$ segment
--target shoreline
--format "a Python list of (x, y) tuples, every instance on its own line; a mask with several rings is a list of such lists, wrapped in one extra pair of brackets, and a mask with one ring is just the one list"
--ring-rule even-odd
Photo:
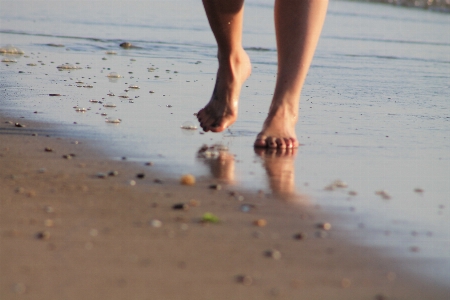
[[(51, 125), (11, 117), (12, 113), (8, 117), (0, 116), (0, 164), (2, 172), (1, 180), (0, 243), (0, 295), (6, 299), (19, 296), (23, 299), (48, 299), (57, 294), (66, 299), (122, 298), (201, 299), (296, 299), (300, 298), (311, 299), (446, 299), (448, 288), (418, 279), (401, 269), (401, 259), (383, 256), (382, 250), (354, 244), (350, 240), (351, 233), (339, 228), (340, 221), (308, 204), (293, 204), (255, 193), (235, 192), (232, 186), (225, 186), (220, 190), (213, 190), (208, 187), (218, 181), (203, 178), (193, 186), (181, 186), (178, 178), (170, 178), (152, 171), (152, 167), (126, 161), (116, 161), (103, 157), (94, 141), (73, 139)], [(205, 212), (211, 212), (220, 219), (219, 223), (200, 222)], [(99, 172), (107, 173), (112, 170), (118, 171), (117, 177), (97, 178)], [(327, 231), (317, 227), (324, 222), (330, 222), (332, 228)], [(175, 204), (183, 204), (185, 209), (172, 209)], [(144, 179), (136, 178), (137, 173), (145, 173)], [(242, 204), (247, 205), (249, 212), (242, 212)], [(27, 127), (14, 127), (17, 121)], [(72, 159), (62, 158), (73, 153)], [(266, 220), (258, 225), (254, 222), (258, 220)]]

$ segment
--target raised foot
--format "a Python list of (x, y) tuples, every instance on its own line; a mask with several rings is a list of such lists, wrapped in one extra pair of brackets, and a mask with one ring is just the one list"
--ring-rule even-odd
[(230, 55), (224, 59), (219, 56), (219, 67), (216, 82), (212, 96), (208, 104), (197, 113), (197, 117), (201, 127), (205, 131), (219, 132), (223, 131), (236, 121), (238, 113), (238, 105), (239, 97), (242, 85), (251, 73), (251, 66), (250, 59), (243, 49), (237, 53)]

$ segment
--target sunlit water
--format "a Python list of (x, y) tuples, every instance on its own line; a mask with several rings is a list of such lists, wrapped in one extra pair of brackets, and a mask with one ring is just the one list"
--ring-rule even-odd
[[(183, 124), (198, 125), (194, 115), (209, 99), (214, 84), (216, 68), (216, 48), (200, 1), (59, 1), (7, 1), (1, 0), (0, 46), (11, 44), (25, 51), (25, 56), (2, 56), (15, 59), (17, 63), (1, 62), (1, 104), (3, 110), (18, 111), (28, 119), (46, 120), (74, 130), (72, 134), (98, 140), (112, 156), (142, 163), (152, 161), (155, 168), (174, 176), (189, 173), (199, 176), (211, 176), (242, 188), (284, 193), (294, 190), (311, 195), (312, 201), (327, 210), (348, 218), (348, 223), (339, 225), (354, 233), (361, 242), (392, 249), (392, 255), (426, 258), (427, 268), (414, 270), (447, 284), (450, 277), (450, 103), (450, 14), (371, 3), (332, 1), (321, 39), (302, 94), (301, 115), (297, 130), (302, 145), (295, 154), (278, 154), (281, 158), (269, 159), (274, 153), (256, 153), (251, 145), (267, 113), (275, 80), (276, 62), (272, 1), (246, 1), (244, 44), (252, 60), (254, 71), (242, 90), (239, 120), (226, 132), (219, 134), (200, 134), (200, 130), (182, 129)], [(203, 144), (211, 145), (221, 143), (229, 148), (227, 154), (198, 158), (197, 152)], [(344, 180), (350, 187), (327, 192), (324, 188), (337, 179)], [(282, 180), (270, 180), (268, 174), (288, 173), (295, 169), (295, 178), (288, 176)], [(126, 40), (137, 47), (124, 49), (118, 45)], [(392, 197), (386, 200), (374, 192), (384, 190)], [(74, 68), (56, 68), (65, 64)], [(372, 232), (365, 240), (364, 231)], [(348, 191), (356, 191), (356, 196), (349, 195)]]

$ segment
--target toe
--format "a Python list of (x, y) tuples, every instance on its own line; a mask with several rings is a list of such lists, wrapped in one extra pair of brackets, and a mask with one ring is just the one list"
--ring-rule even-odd
[(276, 138), (272, 137), (270, 137), (266, 139), (267, 144), (269, 148), (276, 148), (278, 147), (277, 143)]
[(265, 148), (267, 147), (266, 136), (262, 135), (258, 135), (254, 143), (254, 147)]
[(292, 142), (290, 138), (284, 138), (285, 149), (286, 148), (291, 148), (293, 147)]
[(276, 140), (277, 148), (281, 149), (285, 149), (286, 147), (285, 140), (282, 138), (277, 138)]

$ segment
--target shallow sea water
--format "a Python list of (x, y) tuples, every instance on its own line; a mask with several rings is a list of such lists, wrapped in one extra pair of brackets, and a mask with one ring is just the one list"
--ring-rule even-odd
[[(450, 103), (450, 14), (371, 3), (331, 1), (323, 33), (303, 91), (297, 132), (302, 146), (293, 154), (270, 152), (256, 153), (252, 145), (269, 108), (276, 72), (276, 54), (271, 1), (247, 1), (244, 29), (244, 45), (253, 61), (253, 72), (241, 91), (240, 118), (227, 132), (200, 134), (200, 130), (184, 130), (179, 127), (187, 121), (197, 124), (194, 114), (208, 101), (214, 84), (217, 65), (215, 44), (200, 1), (125, 1), (112, 4), (108, 1), (9, 1), (1, 0), (0, 47), (10, 43), (24, 50), (25, 56), (14, 57), (18, 63), (1, 63), (1, 110), (20, 111), (25, 118), (49, 121), (71, 129), (75, 136), (85, 136), (99, 141), (112, 156), (142, 163), (152, 160), (154, 167), (175, 177), (189, 172), (197, 176), (211, 176), (240, 188), (284, 194), (295, 191), (313, 196), (310, 202), (349, 219), (348, 223), (338, 225), (355, 234), (359, 242), (390, 249), (390, 255), (424, 259), (426, 266), (411, 271), (448, 285), (450, 277)], [(228, 152), (209, 159), (197, 158), (197, 151), (204, 145), (220, 144), (230, 148)], [(345, 181), (349, 188), (328, 191), (323, 189), (338, 178)], [(82, 69), (58, 71), (57, 66), (68, 63)], [(387, 200), (374, 193), (385, 189), (392, 198)], [(119, 43), (129, 41), (137, 48), (121, 49)], [(106, 123), (105, 117), (122, 120), (120, 124)], [(110, 72), (117, 72), (122, 78), (107, 78)], [(88, 109), (83, 113), (74, 111), (76, 106)], [(115, 103), (115, 108), (103, 107), (106, 102)], [(357, 192), (356, 196), (348, 195), (349, 190)], [(61, 44), (65, 47), (55, 47), (48, 44)], [(63, 96), (49, 97), (53, 92)], [(127, 88), (135, 84), (139, 89)], [(24, 94), (23, 87), (31, 88)], [(116, 55), (105, 54), (114, 50)], [(93, 99), (104, 103), (88, 102)]]

